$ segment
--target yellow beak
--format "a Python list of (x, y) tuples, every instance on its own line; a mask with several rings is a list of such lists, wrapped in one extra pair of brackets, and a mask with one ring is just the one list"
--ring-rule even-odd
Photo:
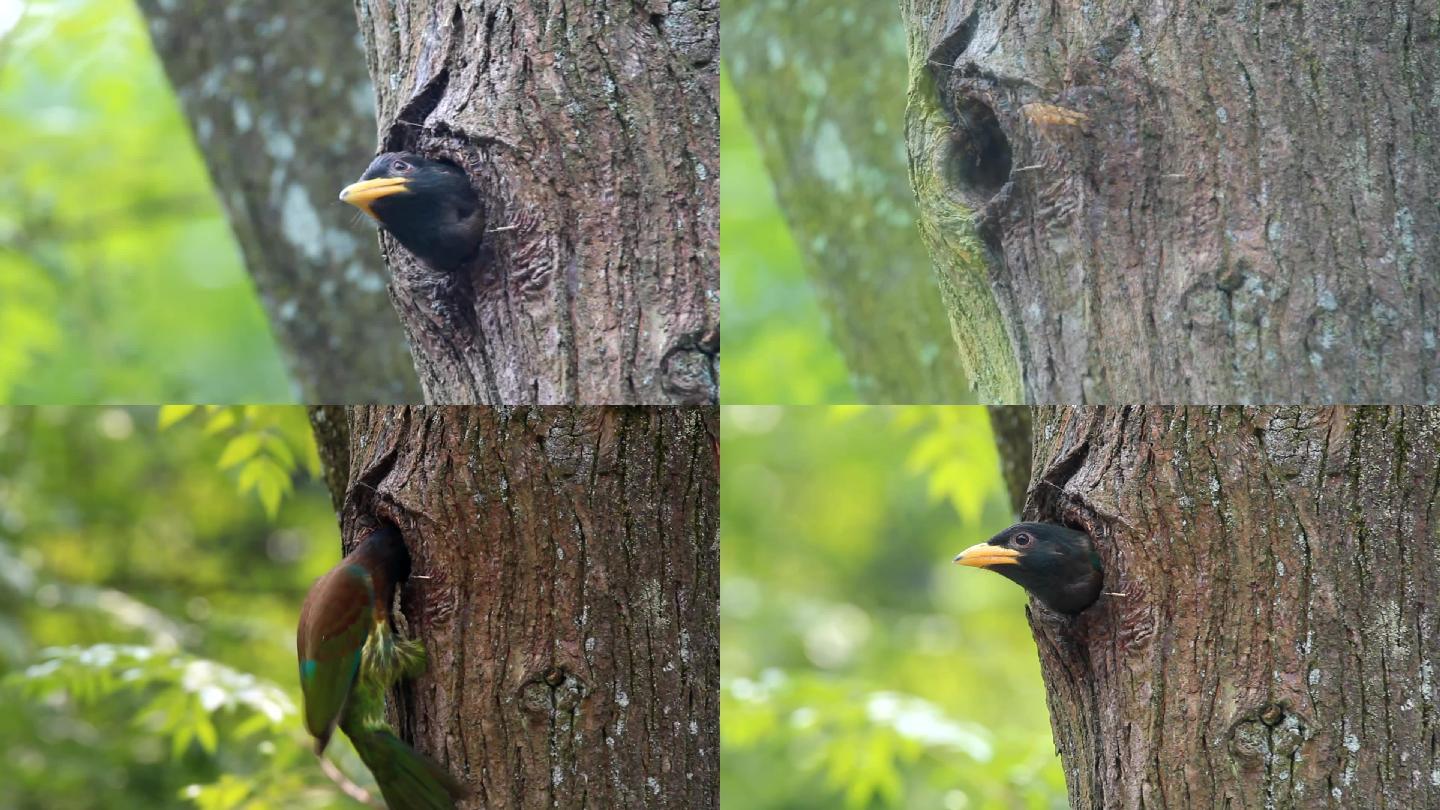
[(1018, 565), (1021, 554), (1013, 549), (982, 543), (967, 548), (954, 558), (954, 562), (961, 565), (984, 568), (997, 565)]
[(403, 177), (391, 177), (389, 178), (378, 178), (357, 182), (346, 187), (340, 192), (339, 199), (358, 208), (373, 218), (377, 218), (371, 207), (372, 201), (391, 195), (408, 192), (408, 179)]

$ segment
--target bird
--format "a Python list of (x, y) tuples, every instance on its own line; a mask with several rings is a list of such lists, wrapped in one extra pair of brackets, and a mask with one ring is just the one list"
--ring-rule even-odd
[(475, 258), (484, 232), (484, 218), (479, 199), (466, 173), (455, 165), (409, 152), (392, 152), (377, 156), (358, 181), (342, 189), (338, 199), (357, 208), (377, 221), (407, 250), (433, 269), (445, 272), (458, 270)]
[(402, 537), (397, 528), (387, 525), (369, 532), (355, 550), (313, 585), (303, 603), (297, 635), (297, 651), (306, 727), (314, 739), (315, 754), (322, 755), (337, 727), (344, 732), (375, 779), (391, 810), (449, 810), (466, 791), (448, 772), (395, 736), (383, 719), (385, 692), (399, 679), (416, 677), (424, 670), (426, 658), (422, 642), (400, 638), (392, 625), (391, 607), (396, 587), (409, 579), (411, 561)]
[(1035, 522), (1022, 522), (1011, 526), (984, 542), (967, 548), (954, 558), (955, 563), (994, 571), (1019, 584), (1048, 607), (1061, 614), (1076, 615), (1092, 605), (1102, 593), (1104, 578), (1103, 565), (1088, 534), (1055, 524)]

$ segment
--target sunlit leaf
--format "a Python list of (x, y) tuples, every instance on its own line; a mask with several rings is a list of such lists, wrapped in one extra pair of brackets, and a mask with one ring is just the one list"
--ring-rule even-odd
[(263, 437), (263, 444), (265, 449), (284, 470), (293, 471), (296, 465), (296, 461), (294, 453), (284, 439), (277, 435), (267, 434)]
[(202, 711), (192, 713), (192, 718), (194, 725), (195, 738), (208, 754), (214, 754), (218, 745), (218, 734), (215, 727), (208, 714)]
[(221, 454), (217, 465), (222, 469), (228, 469), (252, 458), (260, 449), (262, 442), (262, 437), (254, 433), (241, 433), (230, 440)]
[(275, 474), (268, 474), (261, 477), (257, 485), (257, 493), (268, 516), (273, 519), (278, 512), (280, 504), (284, 494), (286, 478), (280, 478)]
[(160, 407), (157, 420), (159, 428), (164, 429), (177, 423), (196, 410), (196, 405), (165, 405)]
[[(353, 807), (316, 768), (294, 706), (298, 696), (293, 643), (295, 612), (305, 587), (334, 562), (334, 514), (325, 488), (287, 465), (284, 450), (264, 440), (256, 454), (285, 496), (276, 518), (267, 523), (255, 493), (239, 491), (237, 480), (247, 461), (221, 472), (216, 462), (232, 438), (244, 431), (282, 439), (298, 461), (312, 443), (302, 409), (198, 407), (162, 431), (158, 409), (0, 409), (0, 622), (0, 775), (0, 807), (103, 806), (110, 810), (144, 810), (181, 804), (173, 796), (191, 784), (218, 801), (253, 807)], [(209, 437), (202, 430), (212, 415), (226, 411), (238, 416), (232, 427)], [(134, 421), (129, 431), (105, 430), (103, 424), (119, 425), (121, 410)], [(236, 778), (216, 791), (223, 774)]]
[[(841, 419), (825, 409), (787, 408), (772, 419), (784, 429), (733, 430), (727, 412), (723, 431), (721, 579), (728, 598), (722, 598), (721, 808), (782, 807), (799, 809), (928, 807), (1065, 808), (1066, 792), (1051, 738), (1046, 699), (1023, 610), (1026, 594), (1003, 578), (949, 565), (954, 553), (1004, 527), (1010, 516), (985, 410), (969, 407), (848, 408)], [(824, 648), (818, 664), (815, 634), (822, 631)], [(835, 621), (850, 612), (864, 621)]]
[(237, 423), (234, 411), (228, 408), (221, 408), (211, 412), (206, 422), (205, 433), (211, 435), (219, 433), (229, 429)]

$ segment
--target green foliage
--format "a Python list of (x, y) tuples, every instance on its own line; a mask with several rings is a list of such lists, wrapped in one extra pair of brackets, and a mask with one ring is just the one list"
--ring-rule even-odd
[(179, 760), (195, 742), (208, 754), (215, 755), (218, 745), (217, 718), (233, 724), (232, 737), (241, 741), (263, 731), (273, 737), (285, 732), (284, 720), (295, 713), (295, 706), (279, 687), (210, 660), (179, 654), (163, 654), (148, 646), (99, 644), (41, 650), (40, 662), (6, 678), (5, 685), (52, 704), (70, 699), (82, 707), (137, 699), (144, 707), (130, 719), (131, 724), (170, 738), (171, 757)]
[(732, 407), (722, 413), (722, 790), (722, 808), (1064, 807), (1063, 781), (1051, 740), (1045, 695), (1023, 610), (1024, 594), (1001, 577), (951, 566), (953, 554), (1011, 522), (986, 413), (982, 408), (810, 408)]
[(843, 360), (828, 338), (826, 327), (787, 225), (775, 201), (771, 185), (733, 89), (722, 79), (721, 106), (722, 241), (721, 278), (725, 333), (722, 358), (723, 404), (764, 402), (817, 403), (855, 400)]
[(845, 807), (862, 808), (876, 803), (887, 806), (912, 806), (907, 803), (906, 775), (944, 769), (951, 758), (963, 757), (981, 765), (994, 760), (990, 733), (984, 727), (950, 718), (941, 708), (921, 697), (885, 691), (866, 691), (855, 681), (822, 677), (809, 673), (790, 675), (771, 668), (758, 679), (736, 678), (726, 681), (721, 709), (727, 731), (733, 729), (726, 741), (727, 748), (769, 748), (775, 740), (789, 740), (775, 755), (793, 757), (804, 772), (818, 774), (827, 789), (843, 796)]
[(112, 401), (285, 402), (295, 396), (183, 118), (131, 0), (34, 0), (21, 4), (0, 2), (0, 162), (7, 170), (0, 173), (0, 402), (90, 403)]
[(931, 498), (947, 498), (965, 522), (974, 523), (981, 519), (990, 489), (975, 485), (976, 470), (997, 470), (1000, 462), (993, 438), (980, 424), (983, 414), (974, 408), (908, 407), (893, 409), (895, 425), (909, 431), (912, 441), (906, 461), (906, 471), (925, 476)]
[(204, 434), (229, 436), (218, 462), (221, 470), (236, 470), (240, 492), (255, 492), (270, 518), (274, 519), (284, 496), (293, 492), (292, 479), (302, 462), (306, 473), (315, 479), (321, 475), (320, 463), (305, 409), (296, 407), (166, 405), (159, 408), (158, 423), (162, 430), (175, 425), (195, 413), (204, 413)]
[[(304, 412), (298, 408), (262, 409), (215, 409), (166, 413), (172, 426), (162, 429), (156, 408), (0, 408), (0, 703), (0, 760), (6, 763), (0, 810), (15, 808), (316, 807), (356, 806), (325, 779), (310, 752), (310, 742), (295, 713), (299, 700), (294, 634), (300, 604), (310, 583), (332, 565), (340, 552), (333, 511), (324, 487), (309, 475), (309, 439), (303, 436)], [(294, 466), (273, 520), (256, 497), (238, 492), (238, 464), (223, 471), (216, 462), (242, 432), (284, 438)], [(364, 776), (352, 751), (336, 746), (344, 771)]]

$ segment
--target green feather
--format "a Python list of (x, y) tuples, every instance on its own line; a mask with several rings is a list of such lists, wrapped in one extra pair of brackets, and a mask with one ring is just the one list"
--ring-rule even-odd
[(317, 740), (316, 750), (323, 750), (340, 718), (361, 668), (362, 652), (374, 624), (373, 608), (374, 592), (370, 577), (358, 566), (338, 567), (321, 580), (308, 597), (302, 609), (300, 629), (297, 639), (306, 727)]
[(456, 799), (464, 795), (464, 790), (441, 766), (415, 751), (386, 728), (353, 729), (342, 725), (362, 760), (372, 773), (390, 810), (453, 810)]
[(449, 810), (454, 807), (454, 800), (464, 795), (464, 789), (440, 765), (415, 751), (395, 735), (383, 719), (385, 692), (400, 679), (414, 677), (423, 672), (426, 662), (423, 644), (417, 640), (399, 639), (386, 623), (377, 623), (365, 644), (360, 676), (339, 726), (351, 740), (364, 763), (371, 772), (391, 810)]
[(418, 640), (407, 640), (400, 638), (393, 632), (388, 624), (379, 623), (368, 637), (364, 646), (365, 671), (364, 676), (384, 690), (403, 678), (416, 678), (426, 669), (426, 657), (423, 643)]
[(409, 747), (384, 722), (385, 694), (400, 679), (418, 677), (427, 666), (422, 642), (400, 638), (391, 628), (389, 609), (395, 582), (404, 580), (410, 563), (394, 529), (373, 531), (356, 551), (314, 584), (302, 607), (297, 646), (306, 725), (316, 740), (316, 753), (322, 753), (336, 726), (345, 732), (374, 776), (391, 810), (450, 810), (465, 791), (441, 766)]

